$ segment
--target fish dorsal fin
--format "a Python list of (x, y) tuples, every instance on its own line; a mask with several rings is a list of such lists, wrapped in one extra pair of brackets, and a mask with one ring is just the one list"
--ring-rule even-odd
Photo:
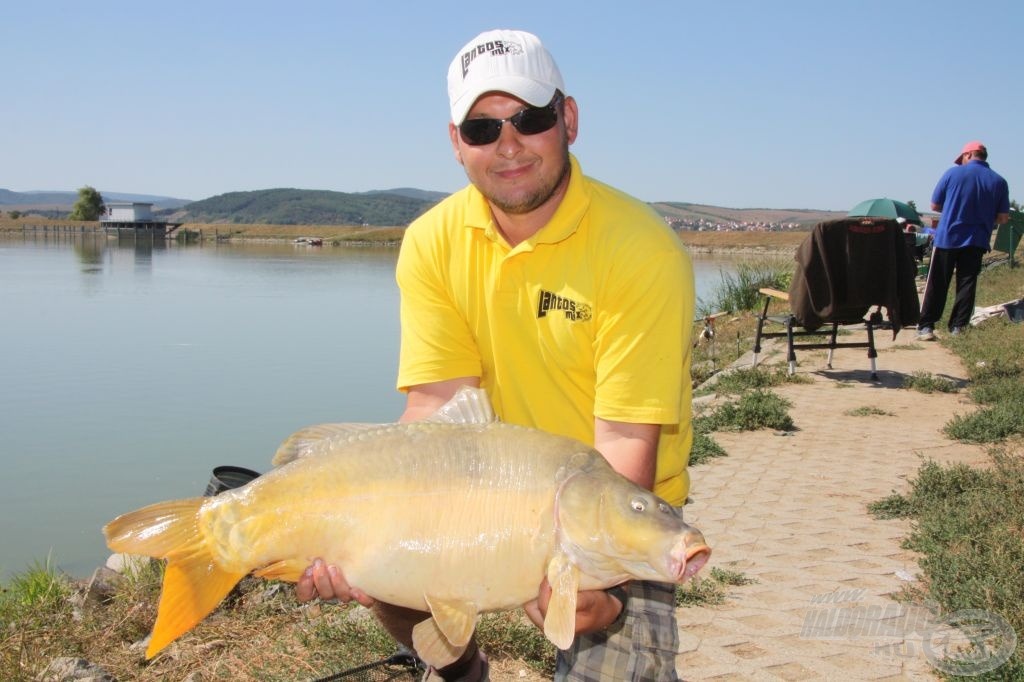
[(279, 447), (271, 461), (274, 466), (279, 466), (300, 458), (315, 454), (318, 444), (327, 441), (339, 438), (346, 439), (367, 431), (378, 430), (387, 426), (386, 424), (355, 423), (326, 423), (306, 427), (299, 430), (288, 437)]
[(552, 592), (544, 622), (544, 632), (548, 639), (560, 649), (565, 650), (571, 646), (575, 636), (575, 627), (577, 594), (579, 586), (579, 571), (566, 554), (559, 552), (551, 560), (548, 566), (547, 576)]
[[(386, 424), (360, 423), (324, 423), (303, 428), (290, 435), (280, 446), (272, 459), (272, 465), (278, 466), (316, 453), (319, 443), (340, 439), (350, 439), (368, 431), (380, 430), (392, 425)], [(462, 386), (453, 397), (423, 421), (434, 423), (461, 424), (488, 424), (498, 421), (485, 390), (468, 386)]]
[(467, 424), (486, 424), (498, 421), (486, 392), (484, 389), (467, 386), (461, 386), (455, 395), (424, 421), (438, 423)]

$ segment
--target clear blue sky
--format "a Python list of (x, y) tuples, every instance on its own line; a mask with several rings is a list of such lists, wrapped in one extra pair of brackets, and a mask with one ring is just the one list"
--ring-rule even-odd
[(573, 149), (586, 173), (649, 201), (682, 201), (736, 207), (847, 209), (863, 199), (886, 195), (927, 207), (933, 185), (967, 140), (980, 139), (989, 147), (991, 165), (1009, 180), (1012, 199), (1024, 199), (1024, 3), (1019, 0), (791, 0), (734, 2), (525, 0), (486, 2), (414, 0), (247, 2), (56, 2), (5, 3), (0, 54), (3, 90), (0, 118), (0, 188), (15, 190), (73, 190), (86, 184), (110, 191), (199, 199), (231, 191), (286, 187), (350, 192), (401, 187), (453, 191), (466, 183), (447, 141), (446, 69), (455, 52), (474, 35), (489, 28), (520, 28), (536, 32), (552, 51), (580, 108), (581, 134)]

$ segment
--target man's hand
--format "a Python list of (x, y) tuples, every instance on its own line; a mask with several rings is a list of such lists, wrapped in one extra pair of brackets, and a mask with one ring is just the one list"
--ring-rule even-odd
[[(624, 606), (620, 601), (603, 590), (586, 590), (577, 593), (576, 619), (575, 634), (588, 634), (603, 630), (613, 623), (619, 616)], [(545, 617), (552, 591), (546, 577), (541, 584), (538, 598), (524, 605), (524, 610), (532, 622), (543, 631)]]
[(356, 588), (350, 586), (339, 569), (332, 565), (328, 566), (318, 557), (305, 571), (297, 583), (295, 591), (296, 597), (300, 602), (306, 602), (318, 597), (324, 600), (336, 599), (340, 602), (345, 603), (353, 600), (365, 607), (371, 607), (376, 601)]

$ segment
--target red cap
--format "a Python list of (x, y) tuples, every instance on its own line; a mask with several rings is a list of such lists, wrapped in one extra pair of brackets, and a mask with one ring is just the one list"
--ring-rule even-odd
[(954, 162), (957, 165), (961, 165), (963, 156), (967, 153), (978, 151), (987, 151), (985, 145), (978, 141), (972, 141), (965, 144), (960, 153)]

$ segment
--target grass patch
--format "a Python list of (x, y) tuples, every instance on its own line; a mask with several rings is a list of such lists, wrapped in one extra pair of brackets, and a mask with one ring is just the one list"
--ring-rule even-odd
[[(1024, 632), (1024, 581), (1020, 580), (1020, 568), (1024, 563), (1024, 459), (1019, 451), (1015, 455), (1001, 450), (992, 452), (993, 468), (974, 469), (961, 465), (943, 467), (931, 461), (922, 466), (907, 498), (907, 506), (914, 520), (914, 529), (904, 546), (922, 554), (921, 567), (927, 578), (917, 597), (936, 601), (947, 614), (966, 609), (981, 609), (1001, 614), (1017, 632)], [(989, 679), (1021, 679), (1024, 674), (1024, 658), (1019, 647), (1012, 658)]]
[(706, 463), (710, 460), (715, 458), (727, 456), (727, 452), (705, 432), (698, 430), (695, 423), (694, 434), (689, 461), (689, 465), (692, 466)]
[(767, 366), (762, 365), (755, 368), (741, 368), (720, 374), (714, 384), (714, 389), (718, 392), (728, 394), (740, 394), (753, 389), (768, 388), (791, 383), (809, 383), (813, 381), (809, 376), (795, 374), (790, 376), (785, 365)]
[(0, 592), (0, 679), (9, 680), (32, 679), (31, 675), (26, 676), (26, 666), (31, 670), (32, 663), (47, 663), (55, 644), (64, 655), (77, 655), (84, 649), (75, 641), (68, 645), (66, 639), (68, 631), (77, 628), (72, 616), (72, 607), (68, 599), (73, 590), (69, 580), (54, 570), (48, 561), (35, 564), (25, 571), (13, 576)]
[(543, 632), (533, 625), (519, 610), (486, 614), (481, 617), (477, 630), (478, 643), (489, 656), (525, 661), (533, 670), (548, 677), (554, 674), (556, 650), (553, 644), (544, 636)]
[(0, 598), (0, 613), (6, 617), (17, 616), (26, 611), (37, 609), (47, 611), (54, 609), (71, 593), (69, 582), (53, 568), (49, 558), (44, 562), (35, 562), (28, 570), (13, 577)]
[(696, 414), (693, 420), (694, 437), (689, 460), (690, 465), (704, 464), (714, 458), (727, 456), (727, 452), (710, 436), (713, 431), (734, 431), (755, 430), (763, 428), (786, 431), (795, 430), (794, 422), (787, 412), (792, 403), (763, 388), (756, 388), (745, 393), (739, 399), (722, 404), (712, 409), (708, 413)]
[(788, 412), (792, 404), (787, 400), (765, 389), (759, 388), (747, 392), (734, 401), (727, 402), (717, 407), (708, 415), (702, 415), (694, 420), (695, 430), (704, 433), (715, 431), (738, 431), (755, 430), (763, 428), (786, 431), (794, 430), (794, 423)]
[[(966, 334), (944, 340), (964, 361), (970, 380), (968, 391), (972, 399), (984, 407), (970, 414), (954, 416), (943, 428), (946, 435), (958, 441), (970, 443), (997, 443), (1011, 437), (1024, 435), (1024, 363), (1024, 357), (1020, 350), (1024, 343), (1024, 325), (1012, 323), (1004, 319), (990, 319)], [(1014, 297), (1006, 295), (1013, 290), (1018, 298), (1024, 290), (1024, 280), (1019, 270), (1002, 267), (993, 272), (986, 270), (979, 282), (990, 286), (990, 279), (995, 282), (1000, 297), (994, 300), (1007, 300)]]
[[(138, 643), (148, 636), (155, 619), (163, 567), (161, 562), (146, 562), (126, 572), (110, 602), (102, 604), (82, 603), (82, 586), (42, 565), (10, 578), (0, 596), (0, 680), (34, 680), (55, 656), (81, 657), (100, 667), (116, 679), (143, 681), (198, 679), (262, 682), (318, 679), (356, 666), (385, 659), (396, 651), (396, 646), (369, 611), (355, 605), (298, 604), (292, 585), (245, 577), (220, 608), (148, 663)], [(517, 612), (484, 615), (477, 630), (483, 647), (496, 659), (517, 659), (524, 665), (550, 677), (554, 664), (554, 649), (539, 631)]]
[(1000, 402), (966, 415), (957, 415), (943, 427), (944, 433), (951, 438), (962, 442), (980, 444), (1000, 442), (1011, 436), (1024, 434), (1024, 407), (1019, 403)]
[(682, 585), (677, 586), (675, 593), (676, 606), (710, 606), (724, 604), (728, 595), (727, 588), (731, 586), (740, 586), (755, 583), (754, 579), (748, 577), (741, 573), (717, 567), (712, 567), (706, 576), (697, 576)]
[(914, 342), (916, 343), (902, 344), (896, 344), (888, 348), (883, 352), (912, 351), (917, 351), (924, 350), (924, 346), (922, 344)]
[(990, 405), (1002, 403), (1015, 403), (1024, 405), (1024, 376), (1017, 375), (1010, 377), (995, 377), (979, 379), (975, 379), (970, 388), (971, 398), (976, 402), (983, 405)]
[(1002, 403), (1013, 403), (1024, 404), (1024, 365), (1019, 354), (977, 360), (969, 370), (971, 381), (969, 391), (972, 399), (983, 405), (992, 405)]
[(877, 416), (895, 416), (894, 413), (889, 412), (873, 406), (864, 406), (847, 411), (843, 413), (848, 416), (862, 417)]
[(872, 503), (868, 504), (868, 511), (874, 518), (882, 520), (901, 518), (909, 518), (912, 514), (912, 510), (910, 501), (906, 496), (896, 493)]
[(958, 391), (957, 383), (947, 378), (937, 376), (927, 372), (914, 372), (912, 375), (904, 379), (903, 388), (914, 390), (923, 393), (928, 394), (937, 392), (946, 393), (954, 393)]

